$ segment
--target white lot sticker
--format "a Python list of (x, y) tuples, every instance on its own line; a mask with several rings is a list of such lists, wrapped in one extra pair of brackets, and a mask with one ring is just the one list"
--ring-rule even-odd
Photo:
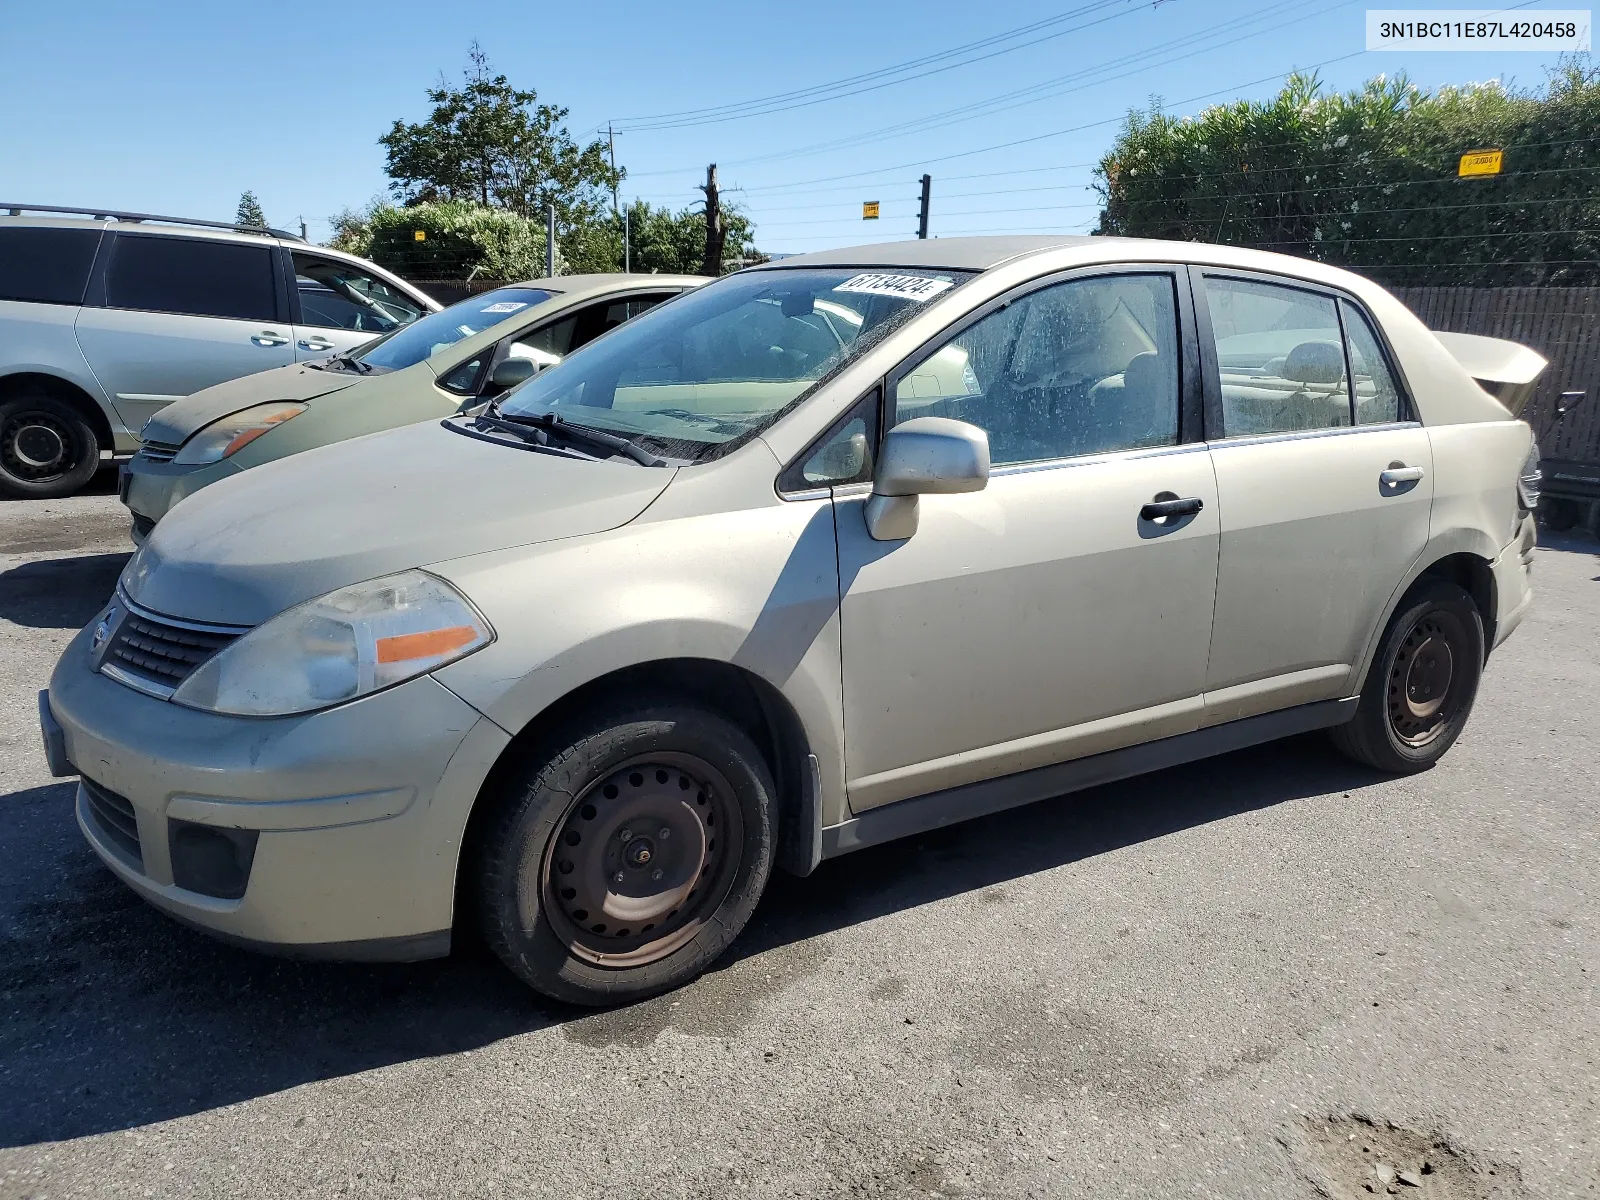
[(487, 306), (481, 309), (480, 313), (511, 313), (528, 306), (526, 302), (500, 301)]
[(892, 296), (918, 302), (925, 302), (953, 286), (951, 281), (916, 276), (878, 273), (863, 273), (850, 278), (835, 288), (835, 292), (868, 294)]

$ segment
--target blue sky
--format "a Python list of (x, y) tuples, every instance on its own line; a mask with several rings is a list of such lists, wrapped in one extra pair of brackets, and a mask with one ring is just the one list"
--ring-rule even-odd
[[(724, 190), (756, 220), (758, 245), (769, 251), (799, 251), (914, 235), (919, 175), (933, 175), (932, 234), (1089, 229), (1096, 217), (1089, 168), (1110, 143), (1124, 112), (1158, 97), (1181, 114), (1224, 99), (1270, 95), (1290, 69), (1316, 67), (1330, 88), (1402, 70), (1425, 87), (1498, 78), (1535, 86), (1554, 57), (1527, 53), (1370, 53), (1363, 50), (1365, 1), (1351, 0), (996, 0), (986, 3), (815, 0), (800, 6), (702, 0), (694, 5), (334, 4), (286, 0), (262, 6), (6, 0), (0, 52), (0, 201), (90, 205), (228, 219), (246, 187), (257, 193), (271, 222), (290, 228), (303, 218), (314, 241), (328, 237), (328, 215), (384, 192), (383, 153), (376, 140), (395, 119), (419, 120), (427, 113), (424, 90), (443, 73), (457, 80), (474, 37), (512, 82), (570, 110), (569, 129), (582, 137), (616, 123), (618, 162), (631, 172), (623, 193), (678, 207), (694, 202), (706, 162), (718, 161)], [(690, 123), (647, 119), (793, 93), (897, 66), (988, 39), (988, 47), (855, 83), (820, 104), (778, 100), (757, 115)], [(882, 202), (880, 221), (860, 220), (863, 200)], [(1022, 37), (1002, 35), (1050, 21)]]

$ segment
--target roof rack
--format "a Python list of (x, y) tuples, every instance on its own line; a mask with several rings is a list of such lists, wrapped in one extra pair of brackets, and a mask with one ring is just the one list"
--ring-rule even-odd
[(11, 216), (19, 216), (27, 212), (51, 213), (75, 216), (89, 216), (96, 220), (109, 220), (133, 222), (149, 221), (261, 234), (298, 242), (306, 240), (299, 235), (271, 227), (170, 216), (105, 209), (64, 207), (29, 204), (11, 204), (0, 201), (0, 210)]

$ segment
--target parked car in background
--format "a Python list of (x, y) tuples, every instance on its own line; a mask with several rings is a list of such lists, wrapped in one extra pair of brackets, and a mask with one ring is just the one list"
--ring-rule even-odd
[(435, 300), (392, 274), (351, 255), (306, 243), (289, 233), (180, 218), (0, 203), (0, 494), (41, 499), (68, 495), (85, 485), (105, 459), (133, 454), (144, 422), (171, 402), (225, 380), (354, 348), (441, 308)]
[(458, 920), (479, 928), (508, 967), (545, 995), (587, 1004), (619, 1003), (683, 984), (721, 955), (749, 918), (776, 864), (806, 875), (823, 859), (979, 815), (1291, 734), (1327, 728), (1343, 753), (1386, 772), (1424, 771), (1449, 750), (1469, 718), (1487, 656), (1516, 628), (1531, 602), (1533, 437), (1400, 302), (1370, 280), (1316, 263), (1238, 248), (1094, 237), (926, 239), (813, 254), (733, 274), (671, 301), (474, 411), (344, 443), (225, 481), (163, 519), (123, 573), (116, 595), (66, 649), (40, 707), (52, 771), (80, 775), (76, 817), (95, 853), (148, 902), (227, 939), (310, 955), (413, 959), (447, 953)]
[(352, 437), (452, 413), (488, 399), (658, 303), (708, 281), (701, 276), (617, 275), (570, 276), (510, 285), (467, 299), (395, 331), (357, 351), (249, 376), (209, 388), (163, 409), (144, 429), (142, 450), (121, 470), (120, 494), (132, 513), (132, 538), (139, 543), (175, 503), (212, 483), (264, 463)]

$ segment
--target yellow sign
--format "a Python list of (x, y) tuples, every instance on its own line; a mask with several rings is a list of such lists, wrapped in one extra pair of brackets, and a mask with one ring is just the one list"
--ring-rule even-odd
[(414, 241), (421, 242), (426, 241), (426, 231), (421, 229), (415, 230), (413, 235)]
[(1498, 175), (1502, 172), (1503, 158), (1503, 150), (1496, 149), (1469, 152), (1461, 156), (1458, 171), (1458, 177), (1464, 177)]
[(873, 201), (871, 202), (863, 202), (863, 220), (875, 220), (880, 218), (880, 202)]

